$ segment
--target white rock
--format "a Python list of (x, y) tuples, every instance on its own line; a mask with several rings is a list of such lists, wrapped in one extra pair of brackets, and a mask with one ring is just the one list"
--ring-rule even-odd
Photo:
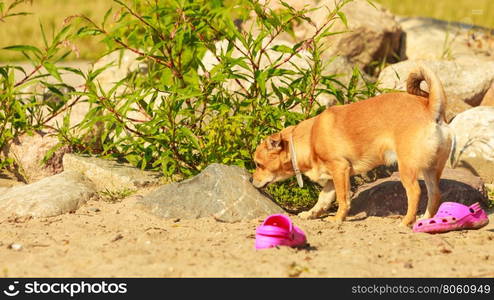
[(22, 244), (14, 243), (12, 244), (8, 247), (11, 247), (9, 248), (15, 251), (19, 251), (23, 249), (23, 245)]
[(453, 167), (463, 168), (479, 176), (487, 183), (494, 183), (494, 107), (480, 106), (466, 111), (457, 115), (450, 125), (455, 135), (456, 143), (455, 151), (452, 153)]
[(455, 59), (474, 56), (486, 60), (494, 60), (494, 56), (492, 54), (494, 50), (494, 38), (488, 33), (488, 29), (475, 27), (470, 24), (455, 23), (428, 18), (417, 17), (399, 18), (399, 23), (407, 35), (406, 44), (406, 57), (411, 60), (417, 60), (424, 59), (428, 60), (443, 59)]
[(148, 185), (160, 183), (161, 178), (160, 174), (156, 172), (144, 171), (126, 164), (118, 163), (114, 161), (102, 159), (94, 157), (87, 157), (70, 154), (66, 154), (63, 159), (63, 166), (65, 171), (76, 171), (85, 175), (88, 179), (92, 181), (97, 191), (116, 191), (133, 190)]

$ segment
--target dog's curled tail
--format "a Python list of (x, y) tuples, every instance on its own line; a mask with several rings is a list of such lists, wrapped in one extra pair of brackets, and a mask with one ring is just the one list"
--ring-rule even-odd
[[(447, 100), (442, 84), (436, 74), (423, 65), (420, 65), (410, 73), (407, 80), (407, 93), (415, 95), (425, 97), (429, 99), (428, 106), (429, 111), (433, 114), (434, 118), (438, 123), (445, 120), (445, 115)], [(429, 92), (424, 91), (420, 88), (420, 84), (424, 79), (429, 87)]]

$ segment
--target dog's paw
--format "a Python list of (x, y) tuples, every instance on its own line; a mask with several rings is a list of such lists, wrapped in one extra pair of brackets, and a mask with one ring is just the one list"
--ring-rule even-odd
[(411, 229), (413, 223), (409, 223), (404, 221), (401, 221), (398, 226), (400, 228), (407, 229)]
[(420, 220), (429, 219), (433, 217), (433, 215), (432, 215), (426, 211), (423, 215), (419, 216), (418, 218), (419, 222)]
[(334, 216), (329, 216), (324, 219), (324, 220), (335, 224), (340, 225), (344, 222), (343, 221), (341, 218)]
[(305, 211), (300, 213), (299, 212), (298, 217), (299, 217), (303, 219), (312, 219), (314, 218), (312, 213), (309, 211)]

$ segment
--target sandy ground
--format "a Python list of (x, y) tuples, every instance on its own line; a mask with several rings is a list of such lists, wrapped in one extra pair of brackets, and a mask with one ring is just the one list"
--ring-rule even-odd
[(399, 217), (354, 217), (339, 227), (325, 220), (304, 220), (292, 215), (292, 220), (307, 233), (310, 245), (301, 250), (284, 247), (255, 251), (254, 246), (254, 231), (263, 219), (230, 224), (218, 222), (211, 218), (192, 220), (164, 220), (145, 213), (136, 207), (136, 200), (148, 191), (143, 191), (114, 204), (101, 201), (92, 201), (74, 213), (51, 218), (27, 219), (0, 216), (0, 276), (5, 277), (494, 277), (494, 214), (490, 215), (490, 224), (479, 230), (459, 231), (436, 235), (414, 233), (410, 230), (398, 227)]

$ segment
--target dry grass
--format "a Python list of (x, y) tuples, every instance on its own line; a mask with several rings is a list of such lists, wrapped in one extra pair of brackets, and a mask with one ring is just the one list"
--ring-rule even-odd
[(494, 28), (494, 19), (491, 12), (494, 12), (494, 0), (371, 0), (381, 4), (390, 10), (395, 14), (403, 16), (417, 16), (430, 17), (450, 21), (467, 23), (490, 28)]
[[(108, 8), (114, 4), (112, 0), (33, 0), (32, 5), (26, 4), (20, 6), (18, 10), (31, 12), (34, 14), (27, 16), (13, 17), (4, 22), (0, 22), (0, 48), (10, 45), (19, 44), (32, 44), (38, 46), (42, 45), (40, 26), (40, 21), (49, 34), (53, 32), (53, 28), (60, 28), (65, 17), (76, 14), (84, 14), (100, 21)], [(404, 16), (418, 16), (431, 17), (451, 21), (464, 22), (486, 27), (494, 28), (494, 19), (490, 13), (494, 11), (494, 0), (371, 0), (382, 4), (396, 14)], [(95, 59), (103, 50), (103, 46), (94, 39), (86, 39), (78, 44), (80, 49), (81, 59)], [(24, 59), (19, 54), (0, 50), (0, 61)], [(13, 0), (0, 1), (9, 5)], [(76, 59), (73, 55), (68, 59)], [(224, 0), (228, 3), (233, 0)]]
[[(17, 12), (30, 12), (31, 15), (7, 18), (4, 22), (0, 22), (0, 49), (9, 45), (24, 44), (28, 44), (42, 47), (43, 43), (41, 34), (40, 23), (42, 23), (48, 38), (51, 36), (54, 30), (61, 30), (64, 19), (68, 16), (78, 14), (84, 14), (97, 20), (101, 20), (108, 9), (113, 5), (113, 1), (107, 0), (33, 0), (31, 4), (27, 3), (19, 5), (15, 10)], [(94, 59), (104, 50), (103, 46), (99, 44), (97, 40), (91, 39), (87, 39), (78, 43), (80, 49), (81, 59)], [(22, 55), (14, 52), (4, 50), (0, 50), (0, 62), (4, 61), (24, 59)], [(0, 1), (8, 5), (14, 1), (12, 0)], [(75, 55), (71, 55), (68, 59), (76, 59)]]

